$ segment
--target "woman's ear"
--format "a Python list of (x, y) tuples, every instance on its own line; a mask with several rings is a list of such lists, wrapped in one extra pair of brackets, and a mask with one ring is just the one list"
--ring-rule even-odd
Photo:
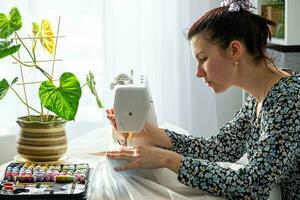
[(229, 46), (230, 56), (234, 59), (232, 60), (237, 61), (239, 60), (241, 56), (243, 51), (243, 47), (240, 41), (236, 40), (234, 40), (230, 42)]

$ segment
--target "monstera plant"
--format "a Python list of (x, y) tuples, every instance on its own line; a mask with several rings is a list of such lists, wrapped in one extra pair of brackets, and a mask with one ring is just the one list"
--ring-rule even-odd
[[(43, 19), (40, 24), (33, 22), (31, 32), (27, 38), (20, 37), (18, 32), (22, 27), (21, 15), (16, 7), (12, 7), (7, 17), (4, 13), (0, 13), (0, 59), (8, 57), (14, 60), (22, 66), (21, 68), (29, 68), (37, 70), (45, 80), (41, 82), (38, 90), (36, 94), (39, 96), (41, 106), (40, 110), (28, 104), (26, 97), (26, 89), (24, 85), (24, 78), (22, 70), (20, 70), (22, 81), (19, 85), (23, 85), (24, 91), (24, 97), (14, 88), (19, 79), (17, 76), (11, 82), (4, 78), (0, 82), (0, 100), (3, 99), (9, 90), (13, 91), (20, 100), (27, 108), (28, 115), (18, 118), (17, 121), (21, 128), (21, 132), (17, 144), (17, 148), (20, 155), (30, 160), (38, 161), (49, 160), (56, 160), (63, 155), (66, 149), (66, 138), (59, 136), (58, 132), (64, 134), (64, 123), (70, 120), (74, 120), (78, 109), (79, 103), (82, 93), (82, 88), (87, 85), (90, 89), (91, 93), (96, 97), (96, 101), (99, 107), (102, 108), (95, 86), (94, 76), (90, 71), (87, 76), (85, 84), (81, 84), (75, 75), (70, 72), (66, 72), (62, 73), (58, 80), (54, 80), (53, 76), (42, 67), (36, 56), (37, 45), (41, 45), (46, 52), (51, 56), (55, 55), (56, 47), (54, 40), (55, 37), (51, 28), (49, 20)], [(55, 127), (54, 135), (52, 130), (47, 130), (47, 134), (51, 132), (49, 141), (44, 140), (39, 141), (40, 136), (35, 136), (43, 129), (49, 129)], [(24, 50), (30, 58), (30, 62), (25, 62), (20, 59), (19, 49)], [(59, 151), (54, 155), (48, 155), (47, 152), (53, 152), (53, 140), (55, 149)], [(31, 41), (31, 48), (29, 48), (23, 40), (29, 38)], [(38, 129), (29, 134), (29, 138), (25, 138), (29, 131), (34, 129), (37, 125)], [(58, 137), (58, 141), (54, 141)], [(36, 114), (29, 114), (33, 112)], [(43, 136), (47, 135), (43, 133)]]

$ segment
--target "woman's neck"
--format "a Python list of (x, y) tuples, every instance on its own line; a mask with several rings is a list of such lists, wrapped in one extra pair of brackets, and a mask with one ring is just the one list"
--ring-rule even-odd
[(238, 86), (242, 88), (255, 97), (258, 103), (262, 103), (265, 97), (270, 90), (271, 90), (275, 83), (276, 83), (283, 77), (288, 76), (290, 75), (286, 72), (280, 69), (276, 69), (275, 67), (271, 66), (266, 66), (264, 62), (261, 63), (256, 65), (252, 64), (243, 66), (240, 71), (239, 79), (237, 85)]

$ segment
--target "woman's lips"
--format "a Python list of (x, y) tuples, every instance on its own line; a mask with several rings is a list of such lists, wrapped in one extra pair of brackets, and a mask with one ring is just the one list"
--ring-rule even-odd
[(213, 85), (211, 84), (214, 82), (210, 81), (206, 81), (206, 82), (209, 87)]
[(209, 81), (205, 80), (205, 83), (209, 85), (213, 82), (211, 81)]

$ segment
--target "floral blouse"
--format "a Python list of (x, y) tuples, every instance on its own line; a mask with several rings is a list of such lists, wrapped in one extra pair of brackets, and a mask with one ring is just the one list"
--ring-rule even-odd
[[(183, 135), (167, 130), (166, 132), (173, 144), (173, 150), (184, 156), (180, 164), (178, 175), (178, 180), (188, 186), (195, 187), (213, 194), (225, 196), (228, 199), (267, 199), (273, 187), (278, 183), (281, 187), (283, 200), (300, 199), (300, 74), (295, 74), (291, 76), (282, 78), (272, 87), (264, 100), (259, 114), (256, 118), (256, 101), (253, 96), (249, 96), (245, 104), (240, 111), (235, 114), (233, 120), (223, 126), (220, 130), (218, 134), (207, 139)], [(238, 170), (220, 167), (216, 162), (235, 162), (246, 153), (248, 154), (249, 163)]]

